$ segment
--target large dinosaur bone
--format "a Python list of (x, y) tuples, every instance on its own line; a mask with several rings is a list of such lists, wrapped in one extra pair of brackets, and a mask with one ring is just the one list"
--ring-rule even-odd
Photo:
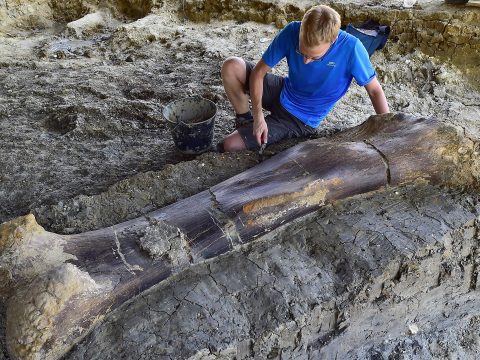
[(62, 356), (111, 310), (191, 264), (198, 263), (231, 250), (293, 219), (335, 200), (397, 184), (419, 180), (442, 184), (469, 185), (474, 183), (474, 143), (457, 135), (456, 130), (433, 120), (388, 114), (372, 117), (361, 125), (328, 138), (302, 143), (210, 189), (139, 218), (107, 228), (76, 235), (63, 236), (47, 232), (36, 223), (32, 214), (0, 225), (0, 293), (7, 301), (7, 348), (12, 359), (56, 359)]

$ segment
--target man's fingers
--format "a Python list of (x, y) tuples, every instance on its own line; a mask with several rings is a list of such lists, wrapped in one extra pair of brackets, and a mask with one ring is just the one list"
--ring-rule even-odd
[(254, 123), (253, 132), (253, 134), (257, 142), (257, 144), (261, 146), (262, 144), (267, 142), (268, 136), (268, 128), (266, 124), (261, 124), (257, 127)]
[(267, 143), (268, 137), (268, 129), (264, 129), (266, 130), (262, 133), (262, 144)]
[(257, 144), (261, 145), (261, 139), (262, 133), (260, 132), (254, 132), (254, 135), (257, 142)]

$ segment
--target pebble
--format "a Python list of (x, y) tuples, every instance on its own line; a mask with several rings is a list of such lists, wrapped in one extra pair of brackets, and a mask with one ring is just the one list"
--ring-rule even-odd
[(419, 330), (418, 326), (415, 324), (411, 324), (408, 326), (410, 334), (413, 335), (417, 334)]
[(46, 51), (44, 50), (40, 50), (38, 54), (38, 56), (40, 59), (44, 59), (48, 57), (48, 55)]
[(458, 149), (458, 153), (462, 155), (466, 154), (468, 151), (469, 150), (465, 147), (461, 147)]

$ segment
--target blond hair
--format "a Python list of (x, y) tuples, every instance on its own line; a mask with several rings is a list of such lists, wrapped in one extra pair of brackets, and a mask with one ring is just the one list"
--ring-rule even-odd
[(326, 42), (332, 42), (337, 38), (341, 23), (340, 15), (333, 9), (325, 5), (319, 5), (311, 8), (306, 12), (302, 20), (300, 30), (300, 39), (303, 45), (308, 48), (314, 47)]

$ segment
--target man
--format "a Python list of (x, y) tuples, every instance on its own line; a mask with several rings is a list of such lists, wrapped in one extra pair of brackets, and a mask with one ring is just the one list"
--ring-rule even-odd
[[(314, 134), (315, 130), (340, 98), (347, 92), (353, 77), (360, 86), (365, 87), (377, 114), (390, 112), (382, 87), (378, 81), (367, 52), (360, 40), (340, 29), (340, 15), (329, 6), (319, 5), (308, 10), (301, 21), (291, 22), (277, 35), (256, 65), (237, 57), (229, 57), (223, 64), (221, 72), (225, 91), (236, 113), (236, 130), (224, 139), (223, 145), (224, 151), (238, 151), (246, 149), (257, 149), (263, 144), (271, 144), (287, 138), (308, 136)], [(287, 60), (289, 71), (288, 76), (284, 78), (268, 73), (284, 56)], [(252, 111), (249, 110), (247, 91), (251, 97)], [(264, 118), (262, 107), (272, 113)]]

